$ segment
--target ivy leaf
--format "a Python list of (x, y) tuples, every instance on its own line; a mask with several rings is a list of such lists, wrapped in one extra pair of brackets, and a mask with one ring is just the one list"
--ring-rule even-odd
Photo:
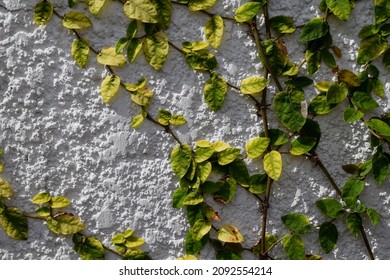
[(336, 246), (338, 238), (338, 232), (337, 228), (334, 224), (326, 222), (325, 222), (321, 224), (319, 232), (319, 241), (321, 246), (323, 250), (327, 253), (331, 252), (334, 248)]
[(228, 148), (222, 151), (217, 154), (218, 158), (218, 164), (222, 165), (226, 165), (229, 164), (235, 160), (240, 154), (240, 149), (234, 148)]
[(317, 142), (316, 138), (303, 136), (299, 136), (299, 137), (295, 139), (292, 143), (290, 153), (297, 156), (302, 155), (310, 151), (315, 146)]
[(87, 4), (90, 12), (94, 15), (98, 15), (102, 9), (106, 1), (107, 0), (87, 0)]
[(143, 44), (143, 40), (142, 40), (138, 38), (134, 38), (130, 40), (127, 49), (127, 58), (129, 62), (129, 63), (133, 63), (142, 48)]
[(249, 2), (242, 5), (236, 9), (234, 18), (236, 21), (241, 23), (249, 21), (259, 13), (261, 8), (265, 3), (267, 1), (264, 1), (260, 2)]
[(35, 198), (32, 199), (32, 203), (35, 204), (44, 204), (50, 201), (51, 199), (51, 195), (49, 193), (43, 192), (45, 193), (40, 193), (33, 197)]
[(366, 125), (377, 132), (381, 135), (386, 137), (390, 137), (390, 126), (385, 122), (381, 120), (373, 118), (369, 119), (371, 120), (366, 121)]
[(292, 231), (296, 233), (301, 234), (307, 233), (311, 230), (311, 226), (310, 221), (308, 217), (302, 214), (298, 213), (290, 213), (281, 217), (282, 221), (287, 228)]
[(381, 185), (386, 180), (388, 176), (389, 166), (389, 160), (387, 156), (379, 152), (375, 153), (372, 159), (372, 169), (375, 181), (376, 181), (378, 185)]
[(325, 0), (326, 4), (330, 11), (334, 14), (340, 19), (344, 21), (345, 21), (349, 20), (350, 16), (351, 8), (350, 0)]
[(72, 11), (66, 14), (65, 14), (62, 20), (62, 24), (65, 28), (72, 29), (82, 29), (87, 28), (92, 26), (92, 22), (91, 21), (87, 16), (80, 12), (76, 11)]
[(188, 2), (188, 6), (191, 11), (207, 10), (208, 9), (212, 7), (216, 4), (217, 0), (189, 0)]
[(322, 18), (314, 18), (305, 24), (301, 32), (300, 36), (300, 40), (306, 42), (321, 38), (329, 32), (329, 26), (327, 22)]
[(212, 222), (203, 220), (199, 220), (197, 221), (196, 221), (191, 230), (192, 234), (192, 239), (195, 241), (199, 241), (207, 234), (208, 234), (212, 227), (211, 223)]
[(293, 18), (286, 16), (276, 16), (271, 18), (270, 17), (270, 22), (271, 28), (275, 30), (277, 33), (284, 34), (290, 34), (294, 32), (295, 32), (296, 28)]
[(51, 3), (46, 1), (42, 1), (42, 2), (37, 3), (34, 9), (34, 18), (35, 24), (39, 25), (43, 25), (45, 24), (51, 19), (53, 12), (54, 9), (52, 4)]
[(281, 154), (277, 151), (270, 151), (272, 152), (266, 154), (263, 159), (264, 169), (268, 176), (274, 180), (277, 181), (279, 178), (281, 174), (282, 168), (282, 161)]
[(375, 6), (374, 14), (375, 18), (375, 23), (378, 24), (379, 24), (385, 21), (389, 18), (390, 18), (390, 3), (386, 0), (374, 0)]
[(327, 92), (327, 102), (332, 104), (336, 104), (340, 103), (347, 97), (348, 93), (348, 88), (346, 84), (344, 83), (340, 84), (336, 82), (337, 83), (333, 83), (329, 88)]
[(88, 62), (89, 54), (90, 49), (89, 48), (88, 42), (82, 39), (75, 39), (72, 44), (72, 48), (71, 53), (73, 58), (76, 62), (81, 68), (85, 68)]
[(346, 219), (347, 227), (354, 236), (357, 237), (359, 236), (360, 229), (362, 225), (362, 219), (359, 213), (349, 213)]
[(58, 197), (53, 197), (51, 198), (51, 202), (50, 204), (51, 208), (56, 209), (60, 209), (65, 208), (71, 204), (71, 203), (66, 197), (62, 196), (56, 196)]
[(240, 243), (244, 241), (244, 239), (243, 237), (237, 228), (232, 225), (223, 225), (219, 230), (217, 239), (223, 242), (234, 243)]
[(355, 108), (348, 107), (344, 112), (343, 118), (346, 123), (351, 123), (360, 120), (363, 116), (364, 118), (364, 113), (355, 109)]
[(333, 219), (336, 218), (340, 218), (344, 213), (343, 207), (340, 202), (335, 199), (329, 198), (325, 198), (323, 199), (317, 200), (315, 204), (323, 214), (324, 214), (328, 217)]
[(388, 47), (388, 43), (387, 40), (378, 34), (375, 34), (375, 35), (365, 38), (361, 41), (360, 47), (358, 51), (357, 59), (357, 63), (360, 64), (364, 64), (369, 62), (373, 60), (385, 52)]
[(217, 75), (217, 74), (213, 73), (209, 79), (206, 82), (204, 89), (204, 97), (205, 101), (210, 108), (214, 111), (218, 111), (220, 109), (224, 102), (227, 91), (227, 84), (223, 77)]
[(201, 50), (199, 51), (189, 53), (186, 57), (186, 63), (192, 68), (196, 70), (212, 70), (218, 67), (218, 63), (214, 55), (210, 53), (206, 50)]
[(112, 75), (113, 76), (108, 76), (103, 79), (100, 90), (101, 92), (101, 96), (103, 100), (103, 102), (107, 103), (107, 104), (112, 102), (115, 98), (116, 97), (120, 87), (120, 79), (118, 76)]
[(80, 236), (76, 234), (75, 234), (72, 239), (74, 244), (74, 250), (78, 253), (80, 254), (81, 259), (86, 260), (104, 260), (105, 258), (105, 251), (102, 244), (97, 238), (93, 237)]
[(63, 235), (67, 235), (74, 234), (80, 232), (84, 230), (84, 226), (83, 222), (76, 217), (71, 214), (66, 213), (53, 217), (55, 218), (49, 217), (46, 220), (49, 230), (57, 234)]
[(130, 0), (132, 1), (127, 1), (123, 6), (124, 11), (125, 15), (132, 19), (135, 19), (140, 21), (144, 23), (157, 23), (159, 18), (159, 16), (156, 7), (153, 2), (152, 0)]
[(154, 69), (159, 70), (162, 68), (167, 58), (169, 50), (168, 38), (164, 33), (158, 32), (153, 35), (147, 36), (143, 44), (143, 50), (145, 57), (148, 62)]
[(206, 23), (205, 28), (204, 33), (205, 31), (205, 36), (207, 40), (214, 49), (217, 49), (222, 41), (224, 30), (224, 23), (222, 17), (218, 15), (213, 15)]
[(235, 159), (229, 166), (229, 172), (230, 176), (238, 182), (243, 186), (245, 187), (249, 186), (249, 173), (246, 165), (243, 160), (239, 160)]
[(309, 105), (308, 110), (310, 114), (315, 115), (324, 115), (329, 113), (334, 110), (334, 108), (338, 105), (336, 104), (330, 104), (327, 100), (326, 93), (320, 93), (312, 99)]
[(265, 174), (255, 174), (250, 177), (249, 182), (250, 182), (249, 191), (254, 194), (261, 194), (265, 192), (266, 191), (268, 176)]
[(248, 158), (254, 159), (260, 156), (265, 152), (269, 145), (270, 141), (270, 139), (265, 137), (257, 137), (251, 139), (247, 142), (245, 147)]
[(16, 240), (26, 240), (28, 236), (28, 226), (27, 219), (19, 209), (15, 208), (5, 208), (0, 214), (0, 224), (1, 226), (7, 234), (7, 235)]
[(262, 43), (262, 47), (264, 50), (265, 55), (267, 59), (270, 64), (273, 71), (277, 74), (281, 74), (283, 71), (288, 62), (288, 56), (287, 49), (284, 44), (284, 43), (278, 40), (267, 40)]
[(253, 76), (243, 79), (240, 86), (240, 91), (244, 94), (250, 94), (255, 95), (253, 94), (259, 93), (268, 85), (269, 81), (263, 77)]
[(306, 121), (306, 118), (302, 116), (301, 109), (301, 105), (304, 100), (305, 102), (303, 91), (294, 90), (290, 92), (283, 91), (274, 96), (274, 103), (276, 114), (283, 126), (294, 132), (299, 131), (304, 125)]
[(179, 179), (183, 178), (187, 172), (191, 164), (192, 160), (192, 151), (189, 145), (185, 144), (181, 145), (178, 145), (173, 148), (170, 155), (170, 160), (172, 168), (174, 172)]
[(288, 234), (283, 237), (283, 247), (287, 255), (290, 260), (303, 260), (305, 257), (305, 246), (300, 236), (295, 234), (289, 235), (291, 234)]
[(172, 11), (172, 4), (170, 0), (152, 0), (152, 1), (155, 6), (157, 13), (158, 22), (162, 29), (164, 30), (168, 29), (171, 21)]
[(363, 110), (372, 110), (378, 107), (379, 106), (377, 102), (372, 98), (370, 94), (365, 92), (358, 91), (354, 93), (351, 100), (354, 105), (359, 108)]
[(97, 56), (97, 60), (100, 64), (112, 66), (116, 66), (120, 67), (125, 65), (126, 63), (126, 58), (121, 54), (116, 53), (116, 49), (113, 47), (109, 47), (107, 48), (103, 48), (99, 53)]
[(0, 198), (7, 198), (12, 197), (14, 193), (13, 192), (12, 186), (9, 183), (9, 182), (0, 177)]
[(378, 224), (380, 220), (381, 217), (379, 213), (375, 210), (371, 208), (367, 208), (367, 214), (371, 222), (374, 226)]

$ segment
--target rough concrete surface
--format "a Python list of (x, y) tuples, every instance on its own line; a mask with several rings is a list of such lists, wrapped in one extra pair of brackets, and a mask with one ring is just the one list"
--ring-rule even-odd
[[(86, 223), (86, 234), (98, 237), (104, 244), (109, 245), (112, 236), (128, 228), (135, 228), (135, 234), (144, 238), (147, 244), (142, 247), (155, 259), (172, 259), (184, 255), (183, 244), (188, 226), (184, 211), (171, 208), (171, 197), (178, 184), (169, 164), (169, 154), (175, 143), (161, 128), (147, 121), (138, 130), (130, 127), (131, 118), (139, 113), (139, 108), (131, 103), (128, 93), (121, 89), (117, 99), (110, 105), (103, 104), (99, 91), (101, 80), (109, 73), (96, 60), (92, 53), (87, 69), (80, 69), (71, 58), (70, 50), (74, 34), (62, 27), (59, 19), (54, 16), (48, 25), (37, 27), (33, 21), (33, 10), (37, 1), (0, 0), (0, 147), (6, 152), (2, 159), (4, 170), (2, 176), (12, 183), (16, 195), (7, 203), (29, 213), (33, 213), (32, 197), (43, 191), (68, 197), (72, 202), (70, 210), (75, 213)], [(242, 149), (250, 138), (257, 136), (263, 127), (251, 100), (230, 89), (221, 111), (214, 113), (204, 104), (202, 89), (209, 75), (191, 70), (185, 63), (182, 54), (171, 48), (166, 63), (161, 71), (154, 71), (140, 55), (132, 65), (115, 69), (125, 82), (133, 83), (142, 77), (147, 77), (155, 96), (149, 111), (155, 114), (159, 108), (184, 115), (189, 123), (174, 130), (182, 141), (191, 145), (202, 139), (213, 141), (222, 140)], [(269, 232), (282, 236), (288, 231), (279, 218), (292, 211), (307, 214), (317, 226), (326, 219), (313, 204), (318, 198), (336, 195), (319, 168), (307, 159), (290, 156), (287, 152), (283, 157), (284, 168), (280, 180), (274, 184), (269, 208)], [(341, 168), (342, 164), (362, 162), (372, 154), (367, 129), (359, 123), (345, 124), (342, 120), (343, 105), (329, 115), (317, 118), (322, 130), (322, 138), (317, 151), (323, 162), (340, 186), (349, 178)], [(74, 252), (71, 238), (56, 235), (50, 232), (41, 220), (29, 220), (29, 236), (27, 241), (14, 241), (0, 229), (0, 259), (78, 259), (79, 255)], [(243, 78), (261, 73), (262, 66), (256, 57), (255, 45), (245, 26), (226, 21), (223, 41), (219, 50), (213, 50), (219, 62), (218, 72), (232, 84), (238, 85)], [(330, 22), (334, 44), (343, 49), (343, 58), (338, 61), (340, 68), (347, 68), (358, 72), (361, 68), (356, 63), (356, 55), (360, 40), (357, 35), (362, 26), (373, 22), (373, 1), (356, 1), (356, 7), (351, 14), (351, 20), (345, 23), (331, 17)], [(379, 188), (370, 176), (361, 197), (369, 207), (374, 207), (383, 217), (377, 226), (372, 226), (368, 220), (364, 220), (369, 240), (377, 259), (390, 259), (390, 193), (388, 180)], [(226, 206), (209, 201), (218, 211), (223, 223), (233, 223), (245, 235), (244, 247), (252, 247), (259, 237), (261, 216), (258, 202), (240, 188), (235, 198)], [(93, 20), (93, 27), (80, 32), (96, 49), (114, 45), (119, 38), (124, 36), (129, 19), (124, 16), (119, 1), (108, 1), (104, 11), (97, 17), (88, 14)], [(342, 221), (336, 223), (339, 230), (338, 246), (329, 254), (324, 254), (319, 245), (317, 232), (305, 235), (306, 252), (323, 255), (324, 259), (367, 259), (367, 253), (361, 238), (353, 238)], [(187, 8), (175, 5), (171, 26), (167, 32), (171, 41), (178, 45), (185, 41), (204, 40), (203, 27), (208, 17), (201, 13), (189, 12)], [(319, 1), (273, 0), (269, 2), (270, 15), (291, 15), (299, 26), (320, 12), (317, 8)], [(304, 46), (294, 34), (284, 38), (292, 61), (299, 63), (304, 57)], [(389, 109), (388, 98), (390, 85), (389, 72), (377, 63), (387, 95), (382, 99), (376, 98), (381, 106), (373, 113), (378, 115)], [(221, 0), (210, 11), (232, 17), (235, 9), (245, 1)], [(330, 69), (323, 65), (313, 79), (317, 81), (333, 79)], [(52, 0), (56, 10), (63, 14), (70, 10), (66, 1)], [(215, 253), (210, 247), (205, 247), (199, 258), (212, 259)], [(263, 170), (259, 160), (248, 160), (252, 172)], [(269, 122), (272, 127), (281, 127), (270, 107)], [(309, 101), (317, 92), (312, 85), (304, 92)], [(283, 251), (277, 245), (275, 257), (285, 258)], [(75, 8), (88, 13), (85, 4), (79, 3)], [(254, 258), (249, 254), (244, 253), (244, 258)], [(116, 258), (108, 253), (107, 258)]]

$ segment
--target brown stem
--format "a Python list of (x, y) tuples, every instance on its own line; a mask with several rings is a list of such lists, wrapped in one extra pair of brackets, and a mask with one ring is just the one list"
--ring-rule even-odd
[(38, 216), (31, 214), (27, 213), (23, 213), (23, 215), (27, 218), (40, 220), (47, 221), (47, 218), (39, 216)]

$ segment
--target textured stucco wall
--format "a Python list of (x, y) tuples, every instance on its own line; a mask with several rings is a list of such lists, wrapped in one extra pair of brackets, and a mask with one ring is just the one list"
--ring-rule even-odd
[[(178, 182), (170, 168), (168, 157), (175, 142), (158, 127), (147, 121), (137, 130), (130, 127), (131, 118), (138, 114), (138, 108), (131, 103), (128, 94), (122, 90), (116, 100), (109, 106), (103, 104), (99, 94), (100, 81), (108, 72), (92, 57), (85, 71), (77, 67), (69, 54), (74, 35), (62, 27), (58, 18), (54, 17), (48, 25), (37, 27), (31, 18), (36, 1), (2, 0), (1, 4), (12, 12), (0, 7), (0, 147), (5, 149), (3, 177), (12, 183), (16, 194), (10, 203), (26, 212), (34, 212), (31, 197), (43, 191), (66, 196), (72, 201), (71, 210), (78, 214), (85, 223), (87, 235), (96, 235), (104, 244), (109, 244), (112, 235), (128, 228), (134, 228), (146, 241), (144, 248), (155, 259), (172, 259), (182, 255), (187, 224), (184, 211), (171, 208), (171, 196)], [(244, 147), (246, 142), (261, 131), (261, 120), (256, 116), (253, 104), (234, 90), (229, 90), (224, 105), (217, 113), (211, 112), (204, 103), (202, 90), (208, 75), (189, 69), (180, 53), (171, 48), (167, 62), (160, 72), (152, 70), (141, 55), (133, 65), (115, 70), (126, 82), (133, 83), (143, 76), (147, 77), (155, 96), (149, 111), (154, 113), (160, 108), (183, 114), (189, 122), (175, 132), (182, 141), (191, 144), (202, 139), (226, 141), (235, 147)], [(310, 161), (283, 154), (284, 168), (280, 181), (274, 183), (271, 201), (269, 231), (281, 236), (287, 232), (280, 219), (283, 214), (295, 211), (305, 213), (315, 224), (325, 220), (313, 204), (319, 197), (336, 195), (325, 177)], [(342, 105), (328, 116), (318, 117), (322, 132), (318, 153), (340, 186), (349, 178), (341, 168), (343, 164), (362, 161), (371, 155), (366, 128), (359, 124), (343, 124), (342, 112), (346, 105)], [(27, 241), (13, 241), (0, 229), (0, 259), (78, 259), (70, 238), (53, 235), (41, 221), (29, 220), (29, 237)], [(223, 43), (215, 53), (219, 62), (218, 70), (230, 83), (238, 85), (244, 77), (258, 74), (262, 67), (256, 58), (255, 46), (245, 27), (226, 21)], [(343, 49), (344, 58), (338, 61), (341, 68), (360, 70), (355, 62), (358, 45), (357, 33), (363, 25), (373, 22), (372, 1), (357, 1), (349, 22), (330, 19), (334, 43)], [(364, 220), (376, 258), (390, 259), (390, 194), (388, 181), (378, 188), (370, 177), (362, 196), (367, 205), (378, 210), (384, 216), (378, 226), (374, 227)], [(259, 203), (241, 189), (231, 203), (226, 206), (210, 201), (218, 211), (224, 223), (233, 223), (246, 237), (245, 247), (251, 247), (258, 238), (260, 223)], [(81, 32), (96, 49), (114, 45), (117, 40), (124, 35), (128, 20), (122, 13), (119, 1), (109, 1), (106, 9), (95, 19), (93, 28)], [(168, 32), (169, 39), (178, 45), (183, 41), (204, 40), (203, 27), (208, 17), (203, 14), (190, 12), (184, 7), (174, 6), (173, 20)], [(317, 13), (318, 1), (305, 1), (271, 0), (270, 15), (292, 15), (297, 24), (303, 24)], [(323, 258), (330, 259), (363, 259), (367, 257), (362, 240), (352, 237), (345, 227), (345, 223), (337, 222), (339, 236), (338, 247)], [(294, 36), (284, 38), (288, 47), (291, 60), (297, 63), (303, 58), (304, 45)], [(244, 1), (221, 0), (212, 11), (232, 16), (235, 9)], [(388, 110), (389, 72), (383, 69), (380, 77), (384, 83), (387, 96), (378, 100), (380, 107), (375, 114)], [(316, 233), (303, 236), (309, 253), (321, 254)], [(315, 81), (332, 79), (332, 74), (324, 65), (315, 77)], [(67, 1), (52, 0), (60, 14), (68, 11)], [(261, 161), (248, 161), (252, 172), (261, 171)], [(206, 259), (214, 258), (213, 251), (207, 247), (200, 257)], [(308, 101), (316, 94), (314, 87), (310, 87), (304, 92)], [(281, 126), (270, 112), (270, 123), (273, 128)], [(276, 256), (285, 257), (278, 247)], [(77, 8), (83, 10), (85, 6), (80, 3)]]

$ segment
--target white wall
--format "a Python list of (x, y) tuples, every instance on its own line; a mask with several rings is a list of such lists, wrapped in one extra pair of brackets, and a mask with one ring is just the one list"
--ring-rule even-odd
[[(187, 226), (184, 211), (171, 208), (171, 197), (178, 184), (169, 164), (169, 152), (176, 143), (157, 126), (147, 121), (138, 129), (131, 128), (129, 124), (139, 109), (130, 102), (129, 95), (123, 90), (110, 106), (103, 104), (99, 94), (100, 81), (107, 73), (92, 54), (88, 67), (84, 70), (76, 66), (70, 54), (70, 47), (75, 35), (62, 27), (59, 19), (54, 17), (47, 26), (35, 26), (32, 17), (36, 1), (2, 0), (0, 3), (11, 11), (0, 8), (0, 147), (5, 149), (3, 177), (11, 182), (16, 193), (9, 204), (31, 213), (35, 210), (30, 198), (43, 191), (68, 197), (72, 202), (71, 210), (78, 214), (86, 225), (85, 234), (96, 236), (108, 246), (113, 235), (128, 228), (134, 228), (148, 243), (143, 248), (155, 259), (172, 259), (184, 254), (183, 247)], [(140, 55), (134, 64), (116, 70), (127, 83), (133, 83), (143, 76), (148, 77), (150, 86), (156, 94), (149, 111), (155, 113), (159, 108), (182, 114), (187, 118), (189, 124), (174, 130), (182, 141), (191, 144), (202, 139), (226, 141), (235, 147), (244, 147), (246, 142), (261, 131), (261, 120), (256, 116), (253, 104), (237, 92), (230, 89), (221, 111), (214, 113), (204, 104), (202, 89), (207, 76), (189, 69), (180, 53), (171, 48), (167, 62), (160, 72), (154, 71)], [(282, 177), (273, 186), (268, 230), (282, 237), (287, 231), (279, 217), (290, 212), (301, 212), (309, 216), (316, 225), (325, 220), (313, 204), (319, 197), (336, 196), (328, 181), (311, 161), (283, 154), (284, 168)], [(323, 131), (318, 153), (340, 186), (349, 178), (341, 168), (343, 164), (360, 162), (371, 155), (367, 129), (360, 124), (343, 124), (342, 113), (345, 104), (328, 116), (317, 118)], [(29, 237), (27, 241), (13, 241), (0, 229), (0, 259), (77, 259), (78, 255), (73, 251), (71, 238), (53, 235), (41, 221), (29, 220)], [(227, 22), (222, 46), (215, 53), (219, 63), (218, 71), (231, 83), (238, 85), (244, 77), (258, 74), (261, 66), (257, 59), (253, 40), (248, 36), (246, 27)], [(356, 35), (362, 26), (373, 22), (373, 1), (357, 1), (349, 22), (330, 19), (331, 29), (335, 44), (342, 48), (344, 56), (339, 62), (340, 67), (360, 71), (355, 61), (359, 40)], [(388, 181), (378, 188), (370, 177), (362, 196), (367, 205), (378, 210), (384, 217), (376, 228), (364, 221), (375, 257), (387, 260), (390, 256), (389, 204), (390, 196)], [(238, 227), (246, 239), (245, 247), (251, 247), (259, 237), (261, 216), (258, 203), (240, 189), (230, 205), (223, 206), (213, 202), (224, 223), (231, 223)], [(110, 1), (106, 8), (93, 22), (94, 27), (81, 32), (96, 49), (114, 45), (124, 34), (129, 20), (122, 15), (120, 2)], [(326, 259), (365, 259), (367, 255), (362, 240), (352, 237), (342, 222), (337, 222), (340, 235), (337, 248), (326, 256), (319, 246), (316, 232), (304, 237), (308, 253), (320, 254)], [(208, 16), (190, 12), (184, 7), (175, 6), (172, 23), (168, 33), (170, 40), (179, 45), (183, 41), (204, 40), (202, 31)], [(298, 24), (303, 24), (317, 13), (318, 1), (304, 1), (270, 0), (270, 15), (292, 15)], [(304, 46), (295, 35), (285, 38), (292, 61), (299, 63), (304, 56)], [(242, 1), (220, 0), (212, 11), (231, 16)], [(333, 76), (329, 69), (323, 66), (314, 77), (315, 81), (331, 80)], [(68, 11), (67, 1), (53, 0), (56, 10), (63, 14)], [(389, 71), (381, 68), (381, 78), (388, 94), (390, 86)], [(381, 100), (376, 115), (388, 109), (388, 95)], [(213, 250), (207, 247), (199, 257), (206, 259), (214, 259)], [(261, 170), (261, 161), (248, 161), (252, 172)], [(269, 113), (271, 127), (280, 127), (270, 108)], [(316, 94), (313, 86), (304, 92), (308, 101)], [(285, 258), (284, 253), (277, 247), (275, 257)], [(78, 4), (77, 8), (84, 11), (84, 4)]]

